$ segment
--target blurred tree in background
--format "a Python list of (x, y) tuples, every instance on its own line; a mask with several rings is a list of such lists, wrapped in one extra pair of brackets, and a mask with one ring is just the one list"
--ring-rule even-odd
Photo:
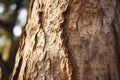
[(18, 46), (19, 36), (20, 36), (25, 25), (27, 20), (27, 13), (29, 5), (29, 0), (0, 0), (0, 80), (8, 80), (10, 73), (11, 73), (14, 66), (14, 60)]

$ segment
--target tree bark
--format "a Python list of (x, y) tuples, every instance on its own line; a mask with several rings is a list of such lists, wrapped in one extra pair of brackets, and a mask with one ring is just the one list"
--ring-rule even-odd
[(28, 21), (24, 32), (21, 39), (18, 51), (16, 57), (16, 61), (13, 72), (11, 78), (11, 80), (120, 80), (120, 75), (119, 71), (120, 67), (120, 34), (120, 1), (118, 0), (32, 0), (32, 3), (30, 9)]

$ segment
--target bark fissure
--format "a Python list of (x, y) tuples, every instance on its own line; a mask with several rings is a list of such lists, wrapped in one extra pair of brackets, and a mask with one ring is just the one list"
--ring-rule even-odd
[(105, 14), (102, 7), (101, 8), (101, 13), (102, 11), (101, 18), (101, 31), (102, 31), (104, 24), (103, 19), (104, 21), (103, 17), (104, 19)]
[[(63, 45), (61, 46), (65, 47), (65, 54), (64, 52), (65, 56), (62, 60), (63, 60), (63, 61), (62, 63), (62, 61), (61, 62), (63, 65), (64, 67), (62, 72), (61, 73), (61, 80), (67, 80), (65, 79), (72, 80), (73, 80), (74, 77), (74, 79), (77, 77), (73, 76), (75, 77), (71, 76), (74, 74), (72, 72), (73, 68), (72, 70), (73, 66), (71, 61), (72, 61), (74, 60), (70, 60), (73, 58), (70, 59), (70, 56), (72, 56), (68, 49), (67, 45), (66, 41), (67, 43), (68, 38), (66, 32), (66, 28), (65, 28), (67, 25), (67, 17), (69, 13), (70, 9), (70, 8), (69, 4), (66, 9), (62, 14), (62, 16), (64, 20), (63, 24), (62, 22), (60, 26), (62, 28), (63, 32), (61, 35), (61, 37), (63, 41)], [(65, 62), (66, 63), (63, 63), (64, 61)], [(66, 62), (65, 61), (67, 60), (67, 62)], [(68, 68), (68, 72), (67, 70)]]
[(116, 12), (119, 11), (120, 3), (120, 1), (118, 0), (116, 0), (116, 5), (114, 9), (116, 10), (114, 10), (115, 12), (115, 16), (114, 16), (112, 24), (114, 36), (115, 36), (115, 47), (116, 55), (118, 59), (118, 66), (117, 66), (119, 74), (119, 80), (120, 78), (120, 49), (119, 51), (120, 47), (120, 43), (119, 45), (120, 39), (120, 35), (119, 37), (120, 33), (119, 30), (120, 32), (120, 24), (119, 26), (120, 22), (119, 20), (120, 18), (120, 12)]
[[(67, 57), (69, 61), (68, 62), (68, 63), (71, 67), (72, 71), (71, 69), (72, 73), (71, 71), (71, 80), (78, 80), (78, 75), (76, 75), (80, 72), (78, 72), (78, 68), (76, 64), (76, 62), (73, 56), (73, 51), (72, 53), (71, 49), (69, 49), (68, 43), (69, 39), (68, 32), (66, 31), (68, 31), (67, 27), (69, 26), (69, 22), (68, 24), (69, 20), (70, 13), (72, 6), (71, 5), (73, 2), (73, 1), (70, 1), (68, 6), (65, 12), (63, 12), (64, 21), (62, 25), (61, 24), (61, 28), (63, 28), (63, 32), (61, 38), (62, 36), (63, 41), (63, 45), (65, 48), (66, 57)], [(76, 31), (78, 31), (78, 22), (80, 17), (80, 15), (76, 21), (76, 25), (75, 23), (76, 27)], [(75, 2), (73, 3), (77, 3), (77, 1), (74, 1)], [(63, 80), (65, 80), (64, 78)], [(70, 76), (69, 75), (69, 77), (70, 77)]]
[(33, 51), (37, 50), (36, 49), (36, 46), (38, 42), (38, 40), (37, 36), (39, 32), (37, 32), (35, 36), (35, 42), (33, 47)]
[(43, 48), (43, 53), (45, 51), (46, 41), (46, 36), (45, 27), (43, 26), (44, 22), (43, 24), (44, 19), (43, 15), (44, 16), (43, 12), (39, 12), (39, 17), (40, 29), (41, 27), (44, 34), (44, 42), (45, 40)]
[[(26, 64), (24, 72), (26, 74), (27, 72), (27, 64)], [(23, 78), (26, 79), (26, 75), (25, 75), (23, 75)], [(28, 60), (27, 61), (28, 63)]]
[(19, 48), (21, 52), (23, 49), (24, 49), (26, 36), (27, 36), (26, 31), (23, 31), (21, 36), (19, 45), (20, 47)]
[(108, 71), (108, 80), (111, 80), (110, 69), (109, 64), (107, 65)]
[(97, 75), (96, 80), (99, 80), (98, 76)]
[[(67, 43), (68, 40), (67, 35), (65, 29), (66, 31), (65, 27), (67, 24), (67, 19), (64, 19), (64, 23), (62, 25), (63, 28), (64, 26), (63, 31), (62, 37), (63, 41), (63, 46), (65, 46), (65, 50), (66, 58), (68, 58), (69, 61), (68, 62), (69, 65), (72, 66), (73, 69), (71, 69), (75, 71), (72, 71), (71, 75), (71, 79), (69, 80), (77, 80), (76, 74), (75, 74), (77, 71), (77, 67), (75, 63), (76, 63), (73, 57), (72, 58), (72, 53), (70, 52), (67, 44), (68, 42)], [(64, 78), (62, 80), (68, 79), (68, 77)], [(64, 16), (65, 18), (67, 14), (63, 14)], [(67, 10), (66, 11), (67, 13)], [(66, 76), (67, 76), (67, 75), (66, 74)], [(70, 76), (69, 75), (69, 77), (70, 77)]]
[(119, 45), (119, 32), (117, 31), (117, 27), (119, 27), (119, 25), (116, 26), (116, 24), (120, 24), (119, 20), (119, 16), (116, 16), (119, 15), (120, 15), (119, 13), (117, 14), (118, 6), (120, 7), (119, 4), (120, 6), (120, 1), (116, 1), (117, 4), (115, 8), (115, 14), (112, 25), (114, 34), (115, 36), (116, 42), (115, 40), (116, 44), (116, 50), (117, 56), (119, 60), (119, 64), (120, 62), (120, 58)]
[(13, 80), (17, 80), (18, 79), (20, 70), (22, 65), (22, 61), (23, 61), (21, 56), (17, 69), (16, 67), (16, 71), (13, 77)]

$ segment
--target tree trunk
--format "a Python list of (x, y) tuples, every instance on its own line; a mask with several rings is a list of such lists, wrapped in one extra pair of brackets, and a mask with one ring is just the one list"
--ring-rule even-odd
[(16, 61), (13, 72), (11, 78), (11, 80), (120, 80), (120, 75), (119, 71), (120, 67), (120, 34), (120, 0), (32, 0), (29, 14), (28, 22), (26, 26), (25, 30), (22, 36), (19, 47), (16, 57)]

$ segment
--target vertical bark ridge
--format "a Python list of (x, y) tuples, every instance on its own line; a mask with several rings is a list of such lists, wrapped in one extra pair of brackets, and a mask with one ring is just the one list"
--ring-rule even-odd
[(15, 64), (13, 72), (10, 77), (11, 80), (16, 80), (17, 79), (21, 68), (22, 62), (22, 56), (21, 58), (22, 54), (22, 50), (24, 49), (26, 36), (26, 31), (23, 31), (22, 35), (21, 36), (18, 50), (16, 56), (17, 57), (16, 60), (16, 64)]

